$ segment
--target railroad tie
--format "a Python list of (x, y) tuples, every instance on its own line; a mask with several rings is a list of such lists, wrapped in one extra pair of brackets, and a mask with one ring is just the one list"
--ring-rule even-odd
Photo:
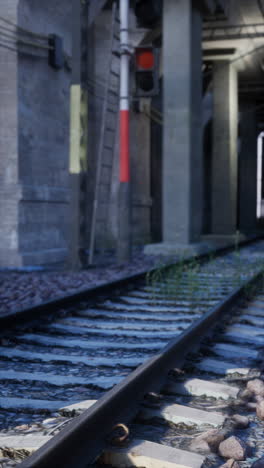
[(230, 398), (236, 398), (239, 392), (239, 388), (234, 386), (212, 382), (193, 378), (195, 379), (189, 379), (184, 382), (171, 382), (166, 385), (164, 389), (166, 393), (172, 394), (189, 395), (202, 396), (204, 395), (208, 397), (219, 398), (226, 400)]
[(203, 456), (182, 450), (143, 440), (134, 440), (129, 447), (119, 448), (107, 449), (99, 459), (99, 462), (103, 464), (113, 465), (117, 468), (130, 468), (131, 466), (149, 468), (199, 468), (203, 465), (205, 458)]
[(166, 404), (168, 405), (163, 405), (160, 409), (144, 408), (141, 410), (138, 416), (141, 420), (148, 421), (152, 420), (154, 418), (162, 419), (175, 424), (180, 424), (182, 423), (189, 426), (207, 424), (216, 427), (223, 425), (226, 418), (226, 416), (216, 412), (209, 412), (186, 406), (182, 405), (174, 404)]

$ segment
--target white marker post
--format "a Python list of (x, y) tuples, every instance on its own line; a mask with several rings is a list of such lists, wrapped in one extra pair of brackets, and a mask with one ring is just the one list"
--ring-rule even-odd
[(130, 261), (131, 255), (131, 209), (130, 186), (129, 133), (129, 75), (130, 51), (128, 27), (129, 23), (129, 0), (120, 0), (120, 38), (121, 42), (120, 79), (120, 177), (119, 200), (119, 224), (118, 247), (117, 251), (119, 263), (124, 263)]

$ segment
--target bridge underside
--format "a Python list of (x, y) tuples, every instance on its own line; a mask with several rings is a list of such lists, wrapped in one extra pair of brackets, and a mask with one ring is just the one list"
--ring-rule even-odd
[(200, 2), (164, 0), (163, 23), (149, 34), (155, 40), (161, 42), (163, 47), (162, 68), (164, 98), (163, 103), (164, 124), (163, 131), (162, 198), (162, 243), (146, 247), (146, 251), (152, 253), (172, 250), (173, 243), (176, 250), (209, 239), (223, 240), (234, 237), (238, 231), (245, 234), (257, 233), (260, 223), (256, 217), (257, 195), (257, 138), (263, 127), (264, 19), (260, 2), (227, 2), (226, 11), (213, 17), (204, 13), (198, 6)]

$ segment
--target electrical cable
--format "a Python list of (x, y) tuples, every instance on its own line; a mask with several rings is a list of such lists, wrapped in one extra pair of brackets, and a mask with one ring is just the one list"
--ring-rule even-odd
[(36, 42), (21, 40), (23, 39), (17, 39), (17, 43), (20, 44), (25, 45), (29, 45), (30, 47), (41, 48), (39, 49), (53, 50), (54, 48), (55, 47), (43, 45), (35, 43)]
[(17, 53), (17, 49), (16, 49), (12, 47), (7, 45), (0, 42), (0, 47), (3, 48), (4, 48)]
[(24, 40), (11, 35), (5, 32), (1, 31), (1, 26), (0, 29), (0, 37), (6, 38), (14, 41), (18, 44), (27, 45), (32, 46), (30, 47), (34, 47), (50, 50), (54, 49), (53, 48), (53, 47), (40, 44), (30, 41), (26, 41)]
[[(3, 31), (12, 35), (12, 37), (16, 37), (20, 34), (21, 36), (21, 33), (19, 33), (10, 28), (8, 28), (5, 26), (3, 26), (0, 22), (0, 30), (4, 30)], [(23, 36), (24, 38), (24, 35)]]
[(163, 113), (159, 111), (159, 110), (152, 106), (151, 109), (151, 111), (159, 117), (159, 118), (163, 116)]
[(28, 34), (32, 36), (36, 37), (40, 39), (43, 39), (48, 40), (49, 38), (49, 36), (36, 33), (25, 28), (21, 27), (13, 22), (1, 16), (0, 17), (0, 21), (2, 21), (6, 23), (7, 24), (11, 25), (17, 29), (18, 30), (26, 34)]
[(43, 49), (51, 50), (54, 48), (51, 46), (45, 45), (40, 43), (26, 40), (21, 38), (14, 33), (14, 35), (8, 33), (4, 31), (1, 31), (1, 24), (0, 27), (0, 35), (4, 37), (6, 37), (15, 41), (23, 45), (28, 45), (32, 47), (35, 47)]
[(5, 48), (10, 50), (11, 51), (16, 52), (16, 53), (21, 55), (25, 55), (37, 58), (45, 58), (46, 60), (47, 56), (45, 55), (41, 55), (36, 53), (32, 53), (32, 51), (27, 50), (18, 48), (18, 46), (17, 42), (13, 42), (12, 40), (2, 37), (0, 32), (0, 38), (1, 48)]
[[(149, 119), (154, 121), (156, 123), (160, 125), (163, 125), (163, 116), (156, 108), (152, 107), (150, 108), (150, 112), (147, 110), (145, 106), (143, 106), (142, 113), (142, 114), (146, 115)], [(159, 113), (160, 117), (159, 119), (158, 115)]]
[[(8, 33), (12, 34), (13, 37), (18, 38), (16, 37), (21, 36), (21, 38), (28, 38), (28, 34), (27, 36), (26, 34), (13, 29), (7, 27), (0, 23), (0, 29)], [(44, 40), (39, 38), (38, 40)], [(46, 40), (49, 38), (47, 37), (45, 40)]]
[(155, 117), (145, 110), (146, 111), (141, 112), (145, 115), (151, 120), (160, 125), (163, 126), (163, 121)]
[[(42, 44), (33, 39), (35, 38), (39, 40), (43, 40), (47, 41), (49, 40), (49, 36), (34, 33), (31, 31), (21, 27), (9, 20), (1, 16), (0, 17), (0, 22), (3, 22), (14, 27), (14, 30), (5, 26), (0, 23), (0, 37), (9, 39), (15, 41), (16, 45), (27, 46), (36, 48), (40, 49), (51, 50), (55, 48), (47, 44)], [(28, 53), (24, 50), (18, 49), (18, 52), (29, 55), (34, 56), (38, 55)], [(15, 44), (11, 42), (12, 47), (8, 47), (14, 51)], [(32, 36), (31, 40), (28, 36)], [(40, 55), (39, 57), (44, 57)], [(7, 42), (7, 40), (4, 41)]]
[(0, 28), (0, 35), (4, 37), (9, 38), (12, 40), (16, 41), (17, 39), (17, 37), (15, 35), (7, 33), (7, 32), (1, 30), (1, 25)]
[(10, 38), (1, 37), (1, 33), (0, 35), (0, 41), (2, 41), (2, 43), (9, 45), (9, 46), (14, 48), (17, 52), (18, 51), (16, 42), (13, 42), (15, 41), (8, 39)]

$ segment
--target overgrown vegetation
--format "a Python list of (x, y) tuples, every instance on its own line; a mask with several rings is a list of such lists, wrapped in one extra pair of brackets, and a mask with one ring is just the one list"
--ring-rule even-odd
[[(235, 251), (224, 257), (215, 257), (211, 254), (207, 263), (202, 265), (198, 258), (194, 257), (186, 263), (186, 253), (184, 252), (180, 260), (174, 265), (169, 267), (164, 264), (159, 264), (153, 272), (147, 274), (146, 283), (152, 300), (155, 304), (160, 298), (167, 300), (179, 300), (183, 299), (191, 305), (214, 300), (217, 290), (221, 290), (227, 294), (233, 289), (240, 286), (245, 280), (249, 279), (256, 273), (264, 270), (264, 257), (256, 257), (253, 252), (252, 257), (245, 256), (243, 252), (239, 247), (239, 234), (235, 240)], [(255, 287), (248, 284), (245, 288), (245, 293), (248, 298), (255, 292)], [(262, 287), (264, 286), (264, 274)]]

